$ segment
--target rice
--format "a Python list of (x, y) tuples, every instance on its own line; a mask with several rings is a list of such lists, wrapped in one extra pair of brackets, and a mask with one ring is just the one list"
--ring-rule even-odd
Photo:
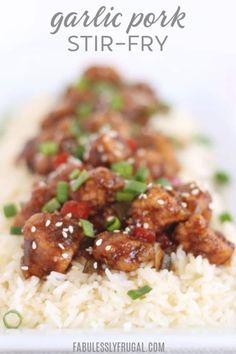
[[(158, 272), (149, 266), (145, 266), (129, 274), (114, 271), (107, 269), (104, 276), (95, 274), (89, 275), (83, 273), (83, 265), (75, 260), (70, 271), (66, 274), (52, 272), (45, 281), (40, 281), (36, 276), (24, 281), (20, 269), (20, 259), (22, 255), (22, 236), (10, 236), (8, 232), (9, 224), (1, 214), (0, 225), (0, 303), (1, 315), (10, 309), (17, 309), (23, 315), (23, 327), (43, 329), (50, 328), (92, 328), (96, 329), (115, 328), (126, 330), (141, 328), (214, 327), (236, 327), (236, 255), (234, 254), (231, 265), (223, 267), (216, 267), (200, 256), (196, 258), (179, 248), (176, 254), (172, 254), (173, 271), (165, 270)], [(236, 226), (229, 222), (223, 224), (219, 223), (217, 216), (223, 209), (222, 201), (220, 195), (216, 192), (211, 180), (215, 167), (214, 157), (211, 150), (207, 147), (191, 142), (191, 136), (195, 135), (196, 129), (190, 119), (178, 112), (172, 112), (168, 119), (153, 119), (152, 126), (170, 133), (170, 128), (174, 135), (187, 142), (186, 148), (180, 151), (178, 156), (182, 166), (180, 175), (183, 180), (195, 180), (204, 188), (209, 188), (213, 196), (213, 205), (214, 211), (213, 226), (223, 232), (229, 240), (236, 242)], [(13, 163), (15, 158), (26, 138), (36, 131), (38, 122), (42, 114), (48, 110), (52, 100), (47, 101), (45, 97), (30, 105), (17, 115), (17, 119), (9, 123), (8, 129), (1, 143), (2, 162), (0, 176), (1, 189), (0, 204), (16, 200), (21, 201), (27, 199), (31, 189), (32, 177), (23, 167), (14, 167)], [(149, 284), (153, 290), (142, 299), (132, 300), (127, 295), (127, 291)]]

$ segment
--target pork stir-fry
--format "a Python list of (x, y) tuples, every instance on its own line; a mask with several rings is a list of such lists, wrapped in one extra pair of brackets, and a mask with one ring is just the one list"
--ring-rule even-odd
[(22, 230), (24, 236), (23, 255), (21, 265), (22, 272), (26, 278), (34, 275), (42, 278), (52, 271), (65, 273), (70, 267), (73, 260), (85, 263), (84, 272), (103, 272), (106, 267), (119, 271), (131, 272), (147, 264), (155, 267), (157, 271), (164, 268), (170, 269), (170, 254), (175, 251), (180, 244), (186, 252), (206, 257), (210, 263), (221, 265), (229, 262), (234, 250), (234, 245), (226, 240), (222, 234), (212, 229), (210, 225), (212, 215), (210, 194), (198, 186), (196, 182), (182, 183), (178, 177), (179, 166), (173, 145), (170, 139), (159, 132), (149, 130), (148, 121), (150, 116), (166, 107), (155, 94), (151, 88), (144, 84), (129, 84), (113, 69), (105, 67), (92, 67), (85, 71), (81, 79), (73, 85), (69, 87), (55, 109), (43, 119), (38, 135), (27, 142), (17, 162), (25, 161), (31, 172), (45, 176), (39, 181), (35, 182), (30, 199), (24, 203), (14, 220), (13, 227)]

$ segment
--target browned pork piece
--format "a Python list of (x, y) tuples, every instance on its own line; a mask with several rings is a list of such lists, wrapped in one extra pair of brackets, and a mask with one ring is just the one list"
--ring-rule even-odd
[(134, 165), (136, 169), (142, 166), (147, 167), (150, 171), (152, 178), (156, 179), (163, 176), (171, 177), (176, 175), (179, 169), (174, 150), (173, 145), (169, 139), (163, 135), (157, 132), (151, 132), (146, 129), (140, 134), (136, 136), (136, 140), (138, 145), (138, 148), (134, 157)]
[(76, 201), (88, 202), (93, 209), (93, 213), (96, 213), (98, 209), (102, 208), (110, 203), (115, 202), (115, 196), (117, 191), (121, 190), (124, 186), (124, 179), (120, 177), (111, 171), (103, 167), (99, 167), (89, 171), (89, 175), (87, 181), (83, 184), (75, 192), (71, 191), (71, 198)]
[(110, 82), (115, 84), (119, 84), (121, 82), (121, 78), (118, 72), (113, 69), (112, 67), (106, 66), (91, 66), (84, 72), (83, 77), (93, 82), (101, 81)]
[(175, 187), (175, 191), (177, 192), (177, 197), (183, 207), (187, 208), (186, 209), (189, 213), (189, 215), (196, 214), (200, 214), (208, 221), (210, 221), (212, 215), (212, 211), (211, 207), (212, 199), (209, 193), (209, 192), (201, 190), (195, 182), (193, 182), (186, 184), (182, 184)]
[(168, 191), (163, 187), (154, 185), (149, 188), (145, 194), (141, 194), (131, 205), (129, 224), (135, 225), (149, 229), (159, 233), (166, 229), (170, 225), (187, 219), (188, 215), (186, 211), (176, 199), (172, 192), (173, 191)]
[(109, 167), (113, 163), (125, 160), (129, 158), (132, 154), (132, 151), (127, 141), (115, 131), (110, 131), (100, 135), (96, 138), (90, 142), (84, 155), (84, 162), (93, 167), (101, 166), (105, 166)]
[(41, 278), (53, 271), (64, 273), (70, 265), (72, 260), (79, 248), (80, 242), (83, 237), (83, 234), (77, 220), (69, 219), (58, 214), (39, 213), (32, 216), (26, 223), (23, 230), (24, 236), (24, 254), (22, 260), (22, 264), (21, 268), (26, 279), (27, 278), (33, 275)]
[(92, 114), (89, 120), (86, 119), (81, 122), (81, 127), (82, 125), (83, 130), (93, 133), (96, 133), (103, 130), (114, 130), (120, 135), (125, 137), (129, 137), (132, 130), (132, 126), (131, 124), (124, 116), (117, 112), (110, 112), (98, 113), (100, 112)]
[(105, 232), (98, 235), (95, 241), (93, 251), (93, 255), (96, 260), (104, 262), (108, 266), (114, 269), (121, 271), (130, 272), (135, 270), (140, 267), (140, 263), (152, 261), (154, 260), (154, 249), (152, 244), (130, 237), (126, 234), (121, 231), (119, 232)]
[(209, 262), (214, 264), (219, 265), (226, 263), (231, 257), (233, 253), (234, 249), (234, 245), (230, 242), (226, 240), (224, 236), (219, 232), (213, 230), (209, 227), (207, 222), (202, 215), (196, 215), (191, 216), (189, 220), (184, 223), (180, 223), (177, 227), (174, 233), (174, 236), (177, 242), (181, 244), (186, 252), (191, 252), (195, 256), (201, 255), (209, 260)]

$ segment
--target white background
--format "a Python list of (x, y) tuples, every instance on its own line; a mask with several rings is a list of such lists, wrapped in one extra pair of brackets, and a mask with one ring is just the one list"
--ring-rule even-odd
[[(0, 112), (8, 111), (17, 104), (22, 104), (32, 97), (41, 93), (58, 91), (69, 80), (73, 79), (81, 70), (85, 66), (92, 62), (105, 62), (117, 65), (123, 69), (129, 78), (142, 78), (149, 81), (172, 103), (186, 108), (192, 112), (204, 131), (211, 135), (217, 141), (219, 165), (235, 172), (236, 130), (236, 23), (235, 19), (236, 9), (236, 0), (157, 0), (136, 1), (122, 0), (89, 0), (85, 1), (73, 0), (50, 0), (46, 1), (34, 0), (0, 0)], [(185, 29), (181, 30), (177, 28), (164, 30), (169, 36), (164, 52), (143, 53), (135, 51), (130, 53), (123, 49), (113, 53), (77, 52), (67, 52), (66, 38), (72, 34), (80, 34), (78, 29), (64, 29), (56, 35), (50, 35), (50, 20), (53, 14), (58, 11), (66, 12), (74, 11), (79, 13), (87, 9), (93, 12), (101, 5), (114, 6), (117, 11), (122, 11), (126, 19), (133, 12), (154, 12), (158, 14), (163, 9), (173, 12), (179, 4), (187, 14)], [(115, 31), (100, 29), (95, 32), (93, 28), (81, 33), (113, 35), (117, 39), (121, 39), (124, 31), (124, 27)], [(147, 31), (140, 28), (138, 34), (147, 34), (154, 35), (163, 34), (157, 25)]]

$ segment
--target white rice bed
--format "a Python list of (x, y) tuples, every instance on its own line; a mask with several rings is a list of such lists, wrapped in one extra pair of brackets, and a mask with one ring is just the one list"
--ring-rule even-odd
[[(22, 236), (11, 236), (8, 231), (10, 223), (1, 215), (0, 227), (0, 326), (3, 326), (1, 318), (7, 310), (14, 309), (22, 314), (23, 320), (22, 327), (27, 328), (119, 328), (126, 330), (141, 328), (169, 328), (192, 327), (236, 327), (236, 253), (229, 266), (219, 267), (209, 264), (207, 260), (200, 257), (194, 258), (191, 254), (186, 255), (180, 247), (177, 253), (172, 255), (174, 270), (170, 271), (165, 270), (158, 272), (148, 266), (139, 269), (131, 274), (121, 272), (107, 271), (105, 276), (83, 274), (83, 266), (75, 260), (71, 269), (66, 275), (53, 272), (48, 276), (46, 281), (40, 281), (36, 276), (26, 280), (22, 277), (20, 269), (20, 259), (22, 255)], [(1, 144), (4, 160), (1, 164), (0, 181), (2, 188), (0, 198), (0, 206), (7, 202), (25, 200), (29, 194), (32, 181), (32, 177), (21, 167), (15, 168), (13, 162), (17, 153), (27, 137), (32, 135), (32, 131), (36, 130), (38, 121), (41, 116), (51, 105), (51, 100), (47, 101), (44, 96), (43, 100), (36, 100), (17, 115), (17, 120), (9, 124), (7, 132)], [(212, 224), (225, 234), (228, 239), (236, 243), (236, 229), (232, 223), (219, 224), (217, 215), (224, 209), (220, 196), (216, 192), (211, 182), (211, 177), (215, 169), (214, 158), (209, 148), (195, 144), (189, 144), (187, 148), (178, 155), (182, 166), (181, 177), (185, 180), (198, 180), (201, 186), (209, 188), (213, 196), (214, 217)], [(187, 141), (196, 130), (190, 119), (181, 113), (172, 112), (167, 120), (159, 119), (152, 122), (154, 126), (165, 131), (169, 131), (168, 125), (176, 135)], [(148, 284), (153, 290), (142, 299), (132, 300), (127, 294), (127, 290), (134, 289)]]

